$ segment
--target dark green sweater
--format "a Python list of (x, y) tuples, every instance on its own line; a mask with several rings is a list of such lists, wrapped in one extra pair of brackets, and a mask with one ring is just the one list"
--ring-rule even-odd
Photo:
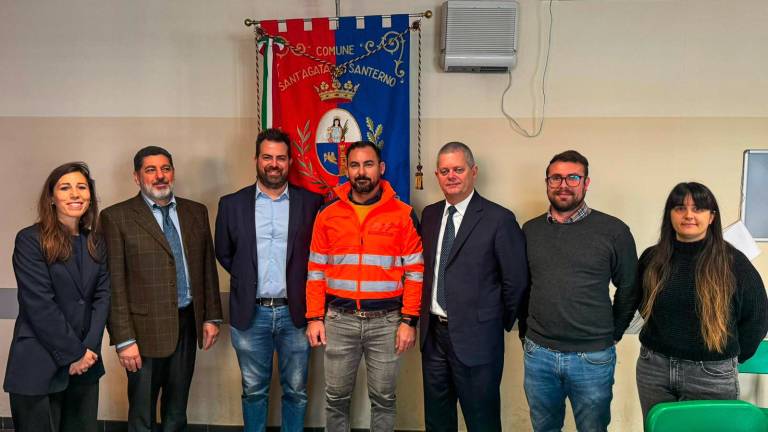
[[(520, 319), (520, 334), (545, 347), (564, 352), (590, 352), (608, 348), (621, 338), (632, 318), (640, 292), (636, 284), (637, 254), (634, 240), (627, 225), (616, 218), (593, 209), (586, 218), (570, 224), (556, 224), (548, 222), (545, 214), (528, 221), (522, 228), (526, 236), (531, 283), (530, 300)], [(609, 290), (610, 281), (617, 288), (612, 305)]]

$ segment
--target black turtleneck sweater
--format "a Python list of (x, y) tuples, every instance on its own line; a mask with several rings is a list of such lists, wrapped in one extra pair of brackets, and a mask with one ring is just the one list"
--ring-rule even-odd
[[(697, 259), (705, 241), (686, 243), (675, 241), (671, 264), (670, 279), (657, 296), (650, 318), (645, 324), (640, 334), (640, 342), (651, 350), (667, 356), (696, 361), (714, 361), (737, 357), (742, 363), (752, 356), (768, 330), (768, 300), (760, 275), (745, 256), (739, 251), (728, 244), (728, 248), (733, 257), (733, 272), (736, 278), (736, 286), (731, 304), (731, 314), (729, 322), (729, 336), (723, 353), (708, 350), (701, 334), (700, 321), (696, 308), (697, 298), (694, 278)], [(641, 255), (637, 276), (641, 279), (654, 247), (650, 247)]]

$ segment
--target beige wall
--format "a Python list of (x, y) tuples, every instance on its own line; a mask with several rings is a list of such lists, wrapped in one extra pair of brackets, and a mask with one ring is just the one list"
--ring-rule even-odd
[[(553, 153), (573, 147), (590, 158), (592, 183), (587, 198), (590, 205), (619, 217), (631, 227), (640, 251), (655, 241), (664, 197), (676, 182), (692, 179), (707, 183), (719, 198), (725, 224), (738, 220), (742, 151), (748, 148), (768, 148), (768, 86), (762, 75), (768, 66), (768, 55), (759, 45), (768, 38), (768, 5), (762, 1), (658, 1), (578, 0), (554, 3), (555, 23), (549, 73), (547, 119), (542, 136), (527, 140), (514, 133), (500, 113), (499, 100), (507, 78), (502, 75), (444, 74), (436, 70), (437, 19), (425, 22), (423, 153), (427, 170), (425, 190), (412, 193), (417, 210), (441, 197), (431, 172), (436, 151), (447, 140), (462, 140), (474, 148), (480, 168), (479, 193), (512, 209), (522, 222), (544, 211), (543, 169)], [(178, 194), (206, 203), (214, 216), (217, 197), (253, 182), (252, 143), (256, 131), (253, 42), (241, 19), (332, 15), (334, 2), (283, 1), (179, 2), (134, 1), (0, 2), (0, 59), (0, 142), (7, 155), (0, 162), (5, 181), (5, 210), (0, 213), (0, 287), (16, 287), (9, 261), (15, 232), (32, 222), (34, 202), (44, 176), (58, 163), (82, 158), (92, 165), (102, 206), (108, 206), (137, 192), (130, 178), (132, 154), (142, 145), (165, 145), (176, 157)], [(200, 353), (190, 403), (190, 421), (198, 423), (239, 424), (239, 371), (227, 336), (210, 352)], [(522, 0), (520, 56), (506, 104), (514, 115), (530, 118), (540, 56), (540, 24), (548, 22), (547, 2)], [(634, 380), (634, 363), (639, 347), (636, 336), (627, 336), (619, 346), (612, 431), (642, 430)], [(509, 431), (530, 429), (522, 385), (521, 351), (515, 335), (508, 335), (502, 394), (504, 424)], [(421, 376), (418, 352), (406, 353), (399, 381), (398, 428), (423, 428)], [(126, 418), (125, 378), (111, 349), (104, 350), (108, 373), (102, 381), (101, 419)], [(345, 15), (437, 10), (439, 1), (372, 1), (342, 2)], [(312, 358), (308, 427), (323, 423), (322, 357), (317, 352)], [(353, 407), (355, 427), (367, 427), (368, 411), (361, 378)], [(4, 370), (14, 320), (0, 320), (0, 373)], [(754, 261), (763, 276), (768, 275), (768, 254)], [(9, 416), (7, 395), (0, 393), (0, 416)], [(746, 379), (742, 390), (750, 397), (754, 383)], [(276, 403), (272, 403), (272, 423), (280, 422)], [(223, 290), (227, 290), (225, 271), (220, 271)]]

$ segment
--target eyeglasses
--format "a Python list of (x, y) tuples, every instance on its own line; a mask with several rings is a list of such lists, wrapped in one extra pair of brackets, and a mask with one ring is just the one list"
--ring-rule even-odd
[(553, 175), (545, 178), (548, 186), (553, 187), (557, 187), (561, 185), (564, 179), (567, 186), (572, 187), (576, 187), (580, 185), (582, 180), (584, 176), (574, 174), (570, 174), (564, 177), (560, 175)]

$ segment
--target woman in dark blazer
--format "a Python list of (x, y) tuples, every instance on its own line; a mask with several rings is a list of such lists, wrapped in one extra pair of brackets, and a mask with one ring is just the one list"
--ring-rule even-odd
[(105, 373), (100, 357), (100, 347), (109, 309), (110, 291), (104, 246), (95, 234), (98, 214), (94, 184), (86, 164), (75, 162), (62, 165), (52, 171), (45, 183), (38, 204), (38, 222), (17, 233), (13, 255), (13, 266), (18, 288), (19, 314), (15, 324), (3, 389), (9, 393), (12, 416), (16, 432), (97, 431), (98, 380)]

